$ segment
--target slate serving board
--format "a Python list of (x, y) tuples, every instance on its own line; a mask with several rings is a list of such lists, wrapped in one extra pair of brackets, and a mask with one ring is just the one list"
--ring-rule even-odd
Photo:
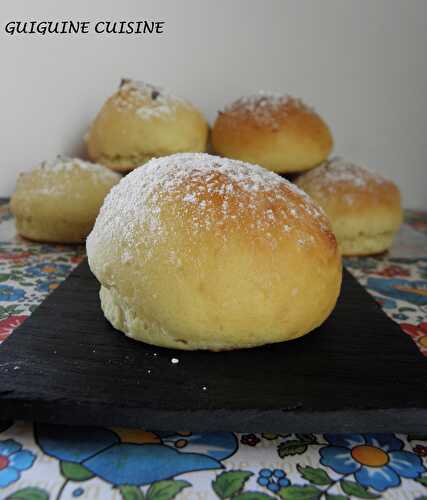
[[(99, 305), (98, 285), (85, 260), (68, 278), (0, 347), (0, 419), (16, 418), (70, 424), (141, 427), (157, 430), (307, 432), (424, 432), (427, 428), (427, 363), (410, 338), (382, 312), (380, 308), (349, 273), (345, 271), (341, 297), (333, 314), (318, 330), (298, 340), (254, 349), (220, 353), (179, 351), (153, 347), (127, 338), (112, 328), (105, 319)], [(179, 359), (178, 363), (172, 364), (171, 358)]]

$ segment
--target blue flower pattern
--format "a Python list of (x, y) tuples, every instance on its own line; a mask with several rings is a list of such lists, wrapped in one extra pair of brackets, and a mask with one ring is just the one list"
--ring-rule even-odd
[(35, 456), (31, 451), (22, 449), (22, 445), (12, 439), (7, 439), (9, 440), (0, 441), (0, 488), (4, 488), (15, 482), (20, 478), (21, 472), (30, 468), (34, 464)]
[[(36, 441), (44, 453), (59, 460), (82, 465), (96, 477), (109, 483), (114, 487), (140, 487), (190, 472), (219, 470), (225, 467), (224, 461), (237, 451), (239, 437), (232, 433), (223, 432), (198, 434), (184, 433), (153, 433), (140, 431), (142, 436), (148, 434), (148, 439), (132, 442), (126, 441), (126, 435), (115, 429), (73, 427), (38, 424), (34, 427)], [(380, 493), (400, 486), (402, 479), (415, 480), (420, 478), (426, 471), (420, 456), (404, 449), (404, 442), (393, 434), (351, 434), (347, 435), (325, 434), (324, 438), (328, 444), (319, 449), (320, 465), (342, 477), (333, 480), (335, 485), (341, 479), (353, 479), (360, 485)], [(11, 439), (0, 441), (0, 489), (17, 482), (23, 472), (34, 464), (36, 455), (31, 451), (22, 449), (22, 445)], [(304, 487), (300, 480), (290, 481), (285, 458), (282, 468), (263, 468), (256, 474), (256, 482), (259, 487), (268, 490), (270, 494), (279, 495), (290, 486)], [(83, 488), (74, 486), (68, 493), (77, 498), (85, 493)], [(130, 436), (138, 438), (138, 431), (130, 431)]]
[(290, 482), (286, 475), (285, 471), (282, 469), (269, 469), (265, 468), (260, 470), (258, 476), (257, 483), (261, 486), (265, 487), (271, 491), (271, 492), (276, 493), (282, 488), (290, 485)]
[[(234, 454), (237, 448), (237, 441), (234, 434), (225, 432), (198, 434), (183, 437), (181, 434), (151, 433), (155, 441), (144, 443), (123, 442), (118, 434), (111, 429), (37, 425), (37, 439), (40, 446), (45, 453), (58, 459), (81, 464), (97, 476), (116, 486), (127, 485), (142, 486), (157, 481), (172, 478), (177, 475), (192, 471), (222, 469), (222, 460)], [(174, 445), (182, 442), (183, 449)]]
[(0, 302), (2, 301), (9, 302), (18, 301), (22, 300), (25, 296), (25, 291), (19, 288), (14, 287), (9, 285), (0, 284)]
[(392, 434), (369, 434), (365, 435), (359, 434), (344, 435), (326, 434), (325, 437), (330, 445), (320, 449), (320, 463), (338, 473), (346, 475), (353, 475), (357, 482), (366, 487), (371, 487), (381, 493), (389, 488), (399, 486), (402, 478), (415, 479), (425, 472), (421, 459), (414, 453), (403, 450), (403, 442)]
[(367, 288), (389, 298), (403, 300), (419, 306), (427, 305), (427, 280), (411, 280), (395, 278), (383, 278), (369, 277), (367, 281)]
[(46, 262), (41, 262), (33, 266), (31, 266), (26, 269), (26, 273), (31, 276), (44, 277), (47, 275), (52, 278), (63, 278), (71, 271), (71, 266), (67, 264), (61, 264), (44, 261)]

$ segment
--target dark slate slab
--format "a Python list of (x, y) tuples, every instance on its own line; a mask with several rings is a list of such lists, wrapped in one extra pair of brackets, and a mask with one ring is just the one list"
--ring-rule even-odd
[[(345, 271), (341, 297), (333, 314), (318, 330), (298, 340), (254, 349), (219, 353), (177, 351), (154, 347), (131, 340), (112, 328), (105, 319), (99, 305), (98, 285), (85, 260), (54, 293), (0, 347), (0, 421), (15, 418), (71, 424), (144, 427), (158, 430), (229, 431), (332, 432), (419, 432), (427, 430), (427, 360), (420, 354), (412, 340), (382, 312), (380, 308), (349, 273)], [(179, 363), (171, 364), (172, 357), (179, 358)]]

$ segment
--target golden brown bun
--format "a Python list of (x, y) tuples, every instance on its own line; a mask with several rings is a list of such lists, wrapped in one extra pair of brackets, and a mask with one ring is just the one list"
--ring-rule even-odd
[(82, 243), (92, 228), (99, 210), (104, 198), (111, 188), (118, 183), (121, 177), (103, 166), (94, 164), (77, 159), (69, 159), (59, 158), (52, 163), (45, 162), (28, 173), (20, 174), (15, 191), (11, 199), (11, 209), (16, 218), (17, 233), (33, 241), (65, 243)]
[(311, 196), (325, 211), (329, 217), (341, 251), (342, 255), (366, 255), (380, 253), (388, 249), (391, 245), (394, 237), (402, 221), (402, 213), (399, 190), (394, 183), (361, 167), (344, 161), (340, 159), (333, 159), (323, 165), (299, 177), (296, 182), (298, 186)]
[(212, 142), (214, 151), (220, 155), (258, 164), (270, 170), (281, 173), (305, 171), (314, 167), (326, 159), (332, 150), (333, 142), (329, 128), (319, 115), (310, 108), (303, 104), (301, 100), (286, 96), (264, 93), (260, 93), (242, 98), (234, 102), (218, 115), (212, 130)]
[(292, 184), (275, 174), (257, 166), (205, 154), (178, 154), (153, 160), (125, 177), (107, 196), (87, 243), (87, 250), (90, 267), (101, 284), (101, 305), (105, 315), (112, 325), (132, 338), (156, 345), (188, 350), (201, 349), (219, 350), (243, 348), (292, 339), (303, 335), (320, 325), (334, 308), (339, 293), (341, 280), (341, 259), (326, 216), (307, 196)]
[(86, 136), (88, 155), (94, 161), (117, 171), (129, 171), (149, 161), (152, 157), (168, 155), (177, 152), (193, 151), (197, 152), (206, 150), (208, 131), (208, 125), (201, 113), (188, 102), (167, 93), (162, 89), (137, 81), (123, 80), (119, 89), (103, 106), (89, 130)]

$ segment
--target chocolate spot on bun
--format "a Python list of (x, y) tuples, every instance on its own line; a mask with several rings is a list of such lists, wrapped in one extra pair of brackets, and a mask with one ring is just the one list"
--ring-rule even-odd
[(132, 80), (128, 78), (122, 78), (120, 82), (119, 88), (121, 88), (123, 86), (132, 82)]

